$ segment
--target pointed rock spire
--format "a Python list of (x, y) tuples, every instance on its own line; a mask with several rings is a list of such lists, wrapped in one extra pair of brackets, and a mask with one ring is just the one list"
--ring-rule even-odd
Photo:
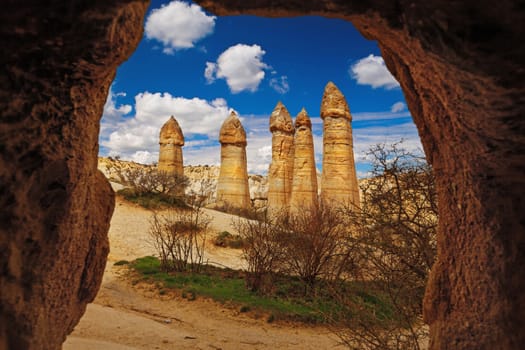
[(248, 184), (248, 179), (246, 149), (246, 133), (236, 113), (232, 111), (229, 117), (226, 118), (220, 130), (219, 140), (221, 144), (221, 163), (216, 195), (217, 201), (217, 205), (243, 209), (248, 209), (250, 205), (250, 196)]
[(325, 88), (321, 104), (321, 110), (320, 115), (323, 120), (326, 116), (338, 118), (343, 118), (347, 119), (351, 121), (351, 117), (349, 108), (346, 100), (344, 96), (334, 83), (330, 81), (325, 87)]
[(279, 101), (273, 111), (270, 117), (270, 132), (281, 131), (286, 133), (293, 134), (294, 128), (292, 119), (288, 111), (284, 105), (281, 101)]
[(180, 127), (175, 118), (172, 115), (165, 124), (161, 128), (159, 136), (159, 145), (160, 143), (158, 170), (164, 171), (178, 175), (183, 177), (183, 162), (182, 147), (184, 144), (184, 136)]
[(323, 168), (321, 182), (321, 199), (324, 203), (359, 206), (360, 204), (359, 193), (354, 158), (351, 122), (351, 117), (348, 105), (344, 96), (338, 88), (331, 81), (326, 85), (321, 105), (321, 117), (323, 121)]
[(244, 129), (235, 111), (231, 111), (230, 115), (226, 119), (223, 123), (221, 127), (219, 136), (219, 140), (221, 144), (227, 144), (242, 145), (246, 146), (246, 134)]
[(293, 146), (294, 132), (293, 121), (286, 107), (279, 101), (271, 114), (269, 122), (272, 135), (272, 159), (268, 173), (268, 192), (267, 199), (268, 211), (271, 215), (278, 214), (288, 210), (289, 202), (290, 198), (293, 172), (294, 152)]
[(294, 158), (293, 173), (292, 188), (290, 200), (290, 212), (293, 213), (304, 209), (315, 208), (318, 202), (317, 195), (318, 190), (317, 181), (317, 176), (314, 153), (314, 145), (310, 119), (304, 107), (296, 118), (295, 124), (294, 147)]

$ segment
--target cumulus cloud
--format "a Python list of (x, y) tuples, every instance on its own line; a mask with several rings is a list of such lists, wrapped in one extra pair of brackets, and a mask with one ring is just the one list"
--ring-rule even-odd
[(124, 92), (115, 93), (113, 89), (113, 85), (111, 85), (108, 94), (104, 107), (103, 112), (100, 131), (100, 135), (102, 138), (106, 137), (117, 128), (118, 123), (128, 114), (132, 111), (132, 106), (125, 104), (118, 104), (118, 98), (127, 96)]
[(117, 121), (109, 119), (104, 116), (102, 120), (102, 126), (111, 131), (101, 135), (100, 143), (109, 155), (120, 155), (123, 159), (155, 161), (158, 157), (158, 139), (161, 126), (167, 121), (170, 116), (174, 115), (181, 127), (186, 138), (190, 139), (198, 134), (203, 138), (217, 138), (220, 126), (229, 113), (230, 109), (225, 100), (221, 98), (209, 101), (198, 98), (175, 97), (168, 93), (156, 93), (144, 92), (135, 96), (135, 116), (123, 117)]
[(404, 111), (406, 107), (405, 103), (404, 103), (400, 101), (395, 103), (391, 106), (391, 111), (392, 113), (396, 113)]
[(172, 54), (175, 50), (193, 48), (195, 43), (213, 32), (215, 24), (216, 16), (207, 16), (200, 6), (179, 1), (173, 1), (168, 4), (153, 10), (146, 20), (145, 29), (146, 38), (157, 40), (163, 44), (163, 52), (167, 54)]
[(266, 52), (258, 45), (252, 45), (238, 44), (227, 48), (218, 58), (216, 62), (207, 62), (204, 74), (208, 83), (212, 83), (215, 79), (225, 79), (232, 93), (238, 93), (245, 90), (253, 92), (257, 91), (260, 83), (265, 78), (265, 69), (271, 68), (261, 60)]
[(277, 93), (281, 94), (285, 94), (290, 90), (287, 76), (284, 75), (278, 78), (276, 77), (271, 78), (269, 82), (269, 84)]
[(375, 88), (383, 87), (387, 89), (391, 89), (399, 87), (399, 83), (388, 70), (382, 57), (371, 54), (370, 55), (357, 61), (356, 63), (351, 66), (349, 72), (352, 78), (356, 80), (359, 85), (369, 85)]

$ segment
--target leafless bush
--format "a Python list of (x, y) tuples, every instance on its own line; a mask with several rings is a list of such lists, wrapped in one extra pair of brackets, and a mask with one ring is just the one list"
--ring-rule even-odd
[(275, 224), (269, 217), (265, 217), (264, 220), (254, 220), (240, 219), (234, 222), (234, 227), (239, 233), (244, 242), (242, 253), (242, 257), (246, 260), (248, 267), (246, 282), (248, 287), (253, 291), (257, 291), (263, 293), (269, 293), (272, 288), (272, 275), (279, 270), (284, 260), (284, 252), (279, 235), (280, 233), (276, 228)]
[(128, 188), (137, 196), (154, 193), (169, 194), (180, 196), (184, 196), (184, 190), (188, 184), (188, 180), (185, 176), (166, 172), (160, 170), (154, 166), (149, 166), (120, 161), (117, 157), (117, 161), (113, 161), (106, 165), (106, 170), (110, 177)]
[(304, 283), (306, 287), (313, 287), (316, 281), (320, 278), (327, 280), (339, 278), (344, 271), (349, 272), (355, 255), (353, 249), (346, 239), (348, 231), (348, 224), (345, 219), (345, 213), (338, 208), (325, 204), (319, 204), (317, 207), (305, 208), (301, 211), (279, 218), (278, 223), (279, 240), (285, 252), (285, 257), (282, 268), (287, 274), (299, 276)]
[(165, 271), (199, 271), (204, 262), (204, 249), (208, 227), (211, 221), (209, 217), (203, 213), (201, 207), (192, 207), (189, 209), (170, 209), (162, 213), (154, 213), (151, 217), (149, 235), (153, 245), (159, 255), (161, 263), (161, 268)]
[[(406, 151), (398, 143), (391, 146), (377, 145), (368, 152), (373, 162), (372, 177), (362, 183), (363, 196), (360, 210), (348, 211), (348, 216), (356, 230), (349, 238), (360, 247), (358, 251), (364, 263), (362, 270), (366, 272), (359, 287), (348, 293), (342, 293), (338, 290), (334, 290), (334, 296), (341, 306), (343, 316), (339, 321), (338, 334), (343, 342), (353, 349), (420, 349), (427, 332), (421, 321), (422, 301), (427, 278), (436, 254), (437, 204), (433, 176), (430, 168), (423, 158)], [(374, 313), (371, 304), (377, 303), (383, 305), (388, 310), (383, 313)], [(367, 297), (347, 297), (362, 294), (363, 288)], [(378, 297), (371, 301), (370, 296), (374, 295)]]

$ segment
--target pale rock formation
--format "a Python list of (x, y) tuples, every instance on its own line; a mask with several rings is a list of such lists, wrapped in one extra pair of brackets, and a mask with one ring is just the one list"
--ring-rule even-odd
[(290, 213), (297, 212), (302, 209), (312, 208), (317, 206), (318, 200), (318, 193), (317, 176), (314, 153), (314, 145), (310, 119), (304, 107), (296, 118), (295, 124), (294, 147), (294, 158), (293, 173), (292, 190), (290, 200)]
[(161, 128), (159, 140), (160, 147), (158, 169), (164, 171), (181, 176), (183, 175), (183, 162), (182, 147), (184, 144), (184, 137), (181, 129), (175, 118), (172, 115), (167, 122)]
[(347, 205), (353, 205), (359, 207), (359, 191), (356, 174), (353, 150), (353, 142), (351, 124), (352, 119), (346, 99), (339, 89), (330, 81), (326, 86), (322, 100), (320, 117), (323, 119), (323, 164), (321, 184), (321, 200), (327, 203), (337, 203)]
[(280, 102), (278, 102), (270, 117), (269, 125), (272, 136), (272, 159), (268, 173), (268, 181), (269, 185), (268, 194), (268, 202), (267, 204), (269, 213), (277, 213), (288, 210), (291, 192), (293, 172), (294, 154), (293, 142), (294, 140), (294, 128), (292, 119), (286, 107)]
[(246, 148), (246, 133), (236, 113), (232, 111), (230, 115), (224, 122), (220, 130), (219, 140), (221, 144), (221, 165), (217, 189), (217, 204), (220, 206), (224, 205), (242, 209), (247, 209), (250, 205), (250, 196), (248, 182)]

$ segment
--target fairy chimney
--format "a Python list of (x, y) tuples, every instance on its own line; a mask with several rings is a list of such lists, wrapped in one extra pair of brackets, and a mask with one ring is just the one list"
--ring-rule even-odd
[(359, 192), (354, 159), (353, 148), (353, 143), (351, 123), (352, 119), (346, 99), (339, 89), (330, 81), (326, 86), (322, 100), (320, 117), (323, 119), (323, 164), (321, 182), (321, 200), (327, 203), (337, 203), (347, 205), (353, 205), (359, 207)]
[(160, 147), (158, 169), (170, 173), (183, 176), (183, 162), (182, 147), (184, 144), (184, 137), (181, 129), (175, 118), (172, 115), (167, 122), (162, 126), (159, 138)]
[(303, 209), (316, 208), (318, 201), (317, 195), (318, 191), (317, 178), (314, 153), (314, 147), (311, 121), (304, 107), (296, 118), (295, 125), (294, 146), (294, 156), (293, 173), (292, 188), (290, 200), (290, 212), (295, 213)]
[(250, 198), (248, 182), (247, 162), (246, 151), (246, 133), (236, 113), (232, 111), (230, 115), (224, 122), (220, 130), (219, 140), (221, 144), (221, 161), (220, 172), (217, 187), (217, 204), (242, 209), (247, 209), (250, 205)]
[(294, 138), (294, 128), (292, 119), (286, 107), (280, 102), (278, 102), (270, 117), (270, 131), (272, 134), (272, 160), (269, 168), (268, 177), (268, 188), (267, 203), (269, 213), (280, 213), (288, 210), (291, 192), (293, 174), (294, 152), (293, 144)]

